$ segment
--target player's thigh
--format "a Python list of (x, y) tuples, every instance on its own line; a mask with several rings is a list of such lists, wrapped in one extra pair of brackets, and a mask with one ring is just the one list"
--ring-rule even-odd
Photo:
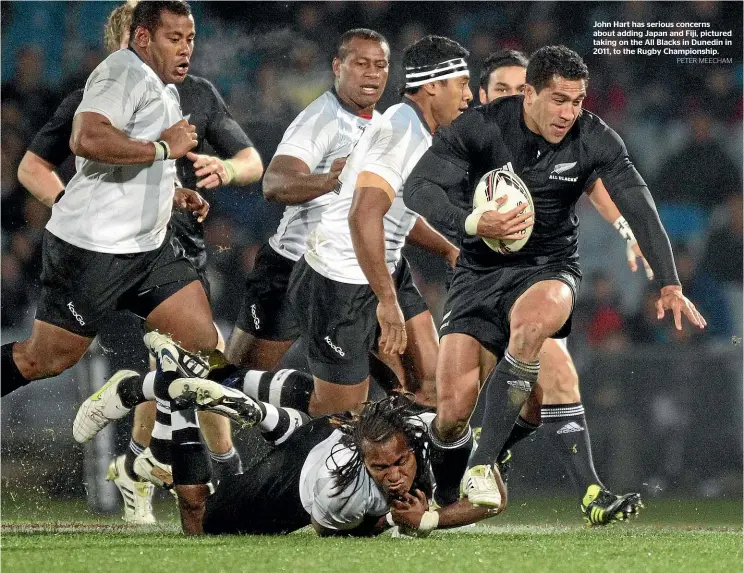
[(147, 326), (169, 335), (186, 349), (197, 351), (210, 352), (216, 348), (217, 340), (217, 333), (213, 321), (211, 309), (201, 281), (194, 280), (179, 289), (155, 307), (146, 317)]
[(226, 357), (230, 363), (246, 368), (269, 371), (274, 370), (281, 359), (293, 344), (294, 340), (269, 340), (258, 338), (251, 333), (243, 330), (237, 324), (233, 329), (226, 348)]
[(564, 281), (550, 279), (552, 280), (542, 280), (531, 285), (520, 295), (512, 306), (509, 315), (511, 333), (523, 331), (525, 336), (548, 337), (560, 330), (570, 317), (573, 309), (573, 293)]
[(461, 333), (453, 333), (445, 336), (440, 340), (439, 358), (437, 362), (436, 385), (438, 408), (438, 418), (453, 422), (461, 422), (469, 420), (476, 403), (479, 389), (480, 367), (480, 343), (474, 337)]
[(557, 339), (549, 338), (544, 341), (539, 357), (540, 361), (540, 369), (537, 382), (541, 391), (541, 403), (554, 404), (580, 402), (578, 374), (572, 359), (565, 344), (565, 339)]
[(314, 376), (314, 391), (311, 397), (309, 408), (310, 415), (314, 417), (350, 411), (358, 411), (367, 398), (369, 389), (369, 377), (356, 384), (341, 384), (329, 382)]

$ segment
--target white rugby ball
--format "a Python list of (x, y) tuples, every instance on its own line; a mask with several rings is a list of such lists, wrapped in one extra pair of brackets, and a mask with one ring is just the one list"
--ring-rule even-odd
[[(534, 206), (532, 197), (527, 187), (518, 175), (508, 169), (497, 169), (485, 173), (476, 186), (473, 199), (473, 207), (482, 211), (495, 210), (502, 212), (507, 212), (518, 206), (524, 206), (520, 213), (530, 212), (534, 214)], [(507, 254), (516, 252), (523, 248), (532, 234), (533, 225), (519, 232), (520, 239), (482, 239), (491, 249), (501, 254)], [(495, 199), (506, 195), (506, 202), (499, 207)]]

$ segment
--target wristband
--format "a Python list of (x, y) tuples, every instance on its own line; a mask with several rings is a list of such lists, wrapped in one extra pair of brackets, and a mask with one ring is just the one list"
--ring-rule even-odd
[(154, 161), (163, 161), (170, 158), (170, 149), (168, 144), (163, 140), (153, 142), (155, 146), (155, 156)]
[(488, 202), (475, 209), (465, 220), (465, 230), (468, 235), (473, 236), (477, 235), (477, 229), (480, 219), (485, 212), (488, 211), (497, 209), (497, 208), (494, 202)]
[(630, 227), (625, 218), (621, 215), (614, 221), (613, 225), (622, 237), (631, 245), (637, 243), (637, 241)]
[(396, 527), (394, 526), (396, 525), (393, 519), (392, 514), (391, 512), (388, 512), (385, 517), (386, 521), (387, 524), (392, 527)]
[(418, 532), (425, 535), (429, 533), (433, 530), (437, 528), (439, 521), (439, 512), (429, 510), (423, 513), (418, 529)]
[(227, 181), (224, 181), (223, 184), (227, 184), (234, 180), (236, 176), (236, 170), (231, 160), (223, 160), (222, 162), (224, 166), (227, 173), (228, 177)]

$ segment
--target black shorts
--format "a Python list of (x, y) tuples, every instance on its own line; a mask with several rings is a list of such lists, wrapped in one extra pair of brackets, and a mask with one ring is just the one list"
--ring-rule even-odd
[(190, 282), (198, 279), (195, 269), (183, 255), (182, 249), (169, 231), (160, 248), (148, 252), (127, 254), (102, 253), (79, 248), (45, 230), (42, 247), (42, 289), (36, 313), (36, 319), (86, 337), (94, 337), (113, 310), (128, 310), (145, 319), (154, 308)]
[(200, 280), (210, 301), (211, 301), (211, 291), (209, 282), (207, 276), (207, 254), (204, 236), (204, 229), (203, 224), (198, 222), (197, 217), (191, 213), (178, 209), (174, 209), (171, 217), (170, 226), (174, 235), (183, 249), (183, 254), (191, 263), (197, 271)]
[(311, 524), (311, 516), (303, 507), (300, 495), (300, 476), (305, 460), (313, 448), (331, 435), (334, 430), (326, 417), (312, 421), (297, 430), (285, 443), (272, 449), (244, 470), (243, 475), (232, 475), (217, 484), (215, 493), (208, 498), (203, 523), (205, 534), (281, 534), (291, 532)]
[[(291, 276), (288, 291), (288, 296), (298, 320), (301, 332), (308, 338), (308, 364), (313, 375), (323, 380), (339, 384), (355, 385), (366, 379), (370, 375), (369, 354), (373, 349), (378, 332), (376, 312), (378, 299), (368, 284), (351, 284), (334, 281), (316, 272), (303, 258), (298, 261)], [(399, 302), (406, 321), (427, 310), (427, 306), (413, 282), (412, 276), (407, 262), (403, 257), (394, 275)]]
[(261, 248), (256, 257), (254, 267), (246, 281), (246, 290), (236, 323), (237, 327), (259, 339), (268, 340), (293, 340), (299, 337), (300, 330), (287, 297), (289, 279), (296, 262), (277, 253), (267, 242)]
[[(476, 338), (486, 349), (500, 357), (508, 345), (510, 333), (509, 314), (514, 303), (529, 287), (540, 281), (557, 280), (565, 283), (571, 290), (575, 304), (582, 275), (578, 264), (569, 261), (542, 265), (505, 266), (485, 271), (476, 271), (458, 265), (453, 279), (443, 311), (443, 320), (439, 330), (440, 337), (454, 333), (464, 333)], [(571, 315), (566, 322), (551, 338), (564, 338), (570, 334), (572, 320)]]

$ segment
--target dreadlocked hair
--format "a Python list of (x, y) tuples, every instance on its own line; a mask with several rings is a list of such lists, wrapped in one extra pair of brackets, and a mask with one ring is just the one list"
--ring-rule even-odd
[[(336, 466), (330, 470), (336, 482), (336, 492), (332, 495), (337, 496), (350, 485), (358, 481), (361, 472), (365, 471), (363, 443), (385, 443), (399, 433), (403, 434), (416, 457), (417, 469), (412, 489), (419, 489), (430, 498), (433, 487), (430, 471), (428, 434), (425, 422), (411, 411), (412, 395), (401, 393), (394, 393), (378, 402), (365, 402), (361, 413), (334, 417), (330, 420), (343, 434), (341, 441), (332, 449), (329, 459)], [(335, 452), (346, 447), (354, 453), (344, 465), (337, 465), (333, 459)]]

